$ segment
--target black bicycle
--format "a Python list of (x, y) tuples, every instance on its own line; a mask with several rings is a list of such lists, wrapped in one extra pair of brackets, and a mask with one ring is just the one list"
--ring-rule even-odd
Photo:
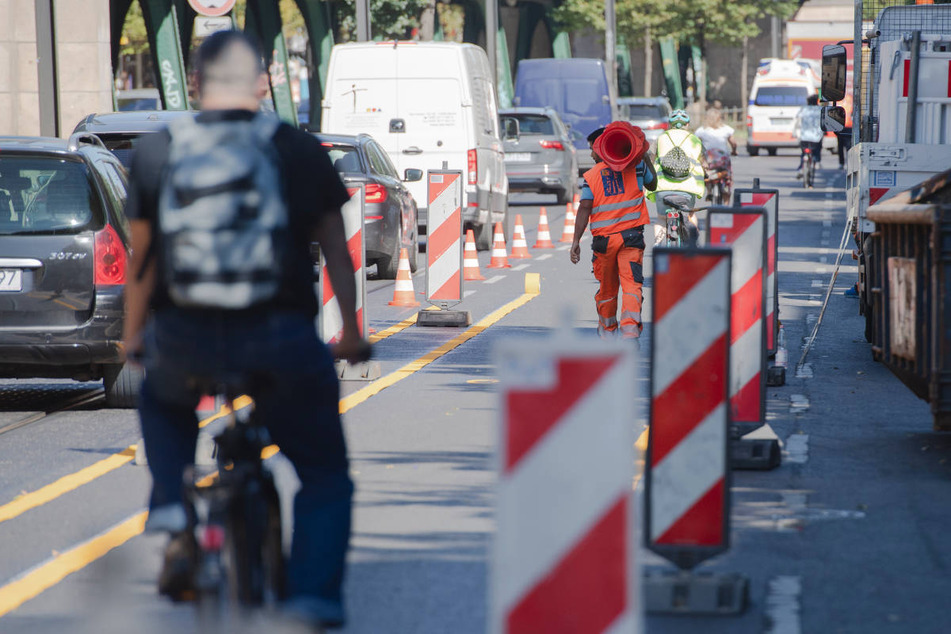
[(805, 147), (803, 150), (803, 179), (803, 188), (810, 189), (814, 188), (816, 165), (816, 159), (813, 153), (815, 151), (810, 147)]
[(662, 201), (667, 208), (666, 215), (666, 237), (665, 246), (696, 246), (699, 238), (699, 230), (686, 219), (685, 215), (703, 208), (692, 207), (693, 198), (679, 194), (669, 194), (662, 197)]
[(224, 396), (230, 410), (226, 427), (215, 437), (218, 474), (202, 474), (191, 468), (186, 476), (186, 494), (196, 511), (195, 530), (198, 546), (198, 561), (195, 583), (200, 620), (211, 624), (220, 624), (251, 608), (274, 609), (285, 596), (285, 560), (282, 542), (282, 527), (279, 497), (271, 473), (264, 466), (262, 451), (271, 444), (267, 431), (258, 419), (253, 404), (237, 412), (235, 399), (253, 387), (266, 388), (267, 378), (256, 377), (250, 381), (242, 379), (217, 380), (211, 383), (212, 389), (203, 392)]

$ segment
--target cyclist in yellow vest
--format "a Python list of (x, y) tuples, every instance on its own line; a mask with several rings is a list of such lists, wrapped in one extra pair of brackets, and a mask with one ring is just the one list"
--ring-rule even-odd
[[(655, 202), (657, 213), (655, 231), (655, 244), (659, 244), (666, 235), (666, 215), (668, 207), (663, 202), (663, 195), (678, 194), (690, 197), (695, 201), (705, 196), (705, 177), (702, 141), (687, 129), (690, 119), (685, 110), (675, 110), (669, 117), (670, 128), (657, 139), (655, 167), (658, 178), (656, 191), (647, 193), (648, 199)], [(678, 150), (684, 154), (683, 171), (675, 169), (678, 161), (670, 160), (679, 154)], [(697, 228), (696, 213), (691, 213), (688, 220)]]

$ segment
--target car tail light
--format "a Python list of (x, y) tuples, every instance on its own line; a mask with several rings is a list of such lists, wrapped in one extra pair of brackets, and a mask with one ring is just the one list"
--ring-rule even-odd
[(380, 215), (369, 215), (364, 217), (365, 220), (382, 220), (384, 216)]
[(753, 123), (753, 119), (751, 115), (747, 115), (746, 122), (747, 127), (752, 127)]
[(474, 149), (469, 149), (467, 153), (468, 184), (476, 184), (478, 181), (478, 164), (477, 151)]
[(376, 183), (370, 183), (366, 185), (365, 194), (365, 203), (381, 203), (386, 201), (387, 197), (387, 191), (384, 186)]
[(559, 151), (564, 151), (564, 145), (559, 141), (541, 140), (539, 142), (541, 147), (547, 149), (553, 149)]
[(205, 526), (201, 533), (200, 545), (203, 551), (208, 552), (220, 552), (223, 546), (225, 539), (225, 532), (222, 526), (215, 524)]
[(653, 123), (644, 127), (651, 130), (665, 130), (669, 129), (669, 122), (660, 121), (659, 122)]
[(125, 283), (126, 261), (126, 249), (112, 225), (106, 225), (106, 227), (95, 234), (94, 245), (94, 280), (96, 285), (119, 285)]

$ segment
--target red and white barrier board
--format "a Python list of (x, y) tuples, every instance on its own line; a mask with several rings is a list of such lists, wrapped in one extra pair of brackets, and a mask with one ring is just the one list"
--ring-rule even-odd
[(760, 207), (711, 207), (708, 212), (708, 245), (715, 247), (730, 247), (733, 251), (731, 281), (732, 302), (731, 309), (730, 388), (731, 419), (733, 423), (765, 423), (766, 356), (765, 307), (766, 217), (765, 210)]
[(767, 224), (767, 235), (766, 328), (766, 339), (767, 355), (775, 354), (777, 344), (779, 307), (777, 266), (778, 258), (778, 231), (779, 191), (775, 189), (759, 189), (754, 181), (754, 187), (750, 189), (737, 189), (734, 193), (734, 201), (743, 207), (761, 207), (766, 210)]
[(488, 631), (494, 634), (642, 632), (642, 609), (639, 594), (637, 562), (638, 536), (633, 482), (635, 459), (635, 421), (643, 417), (638, 411), (635, 356), (627, 347), (598, 340), (546, 339), (537, 341), (511, 340), (501, 343), (496, 354), (501, 388), (497, 525), (490, 569)]
[(654, 250), (654, 276), (652, 309), (651, 410), (645, 473), (645, 542), (650, 549), (685, 570), (729, 548), (729, 479), (728, 446), (730, 415), (728, 401), (731, 307), (730, 286), (731, 250), (719, 248), (658, 248)]
[(463, 297), (463, 236), (462, 207), (463, 184), (461, 171), (434, 171), (428, 171), (428, 222), (426, 296), (430, 303), (445, 309), (460, 302)]
[[(366, 285), (364, 219), (364, 186), (347, 186), (350, 199), (342, 208), (343, 219), (347, 241), (347, 248), (353, 263), (354, 278), (356, 286), (356, 304), (358, 325), (364, 337), (369, 336), (368, 323), (364, 310), (366, 302)], [(336, 342), (342, 332), (343, 324), (339, 307), (326, 270), (326, 261), (321, 253), (320, 262), (320, 280), (319, 287), (320, 310), (318, 316), (319, 333), (323, 341), (329, 344)]]

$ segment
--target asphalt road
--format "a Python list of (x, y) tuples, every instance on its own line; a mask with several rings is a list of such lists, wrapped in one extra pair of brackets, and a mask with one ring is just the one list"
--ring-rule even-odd
[[(803, 191), (794, 178), (795, 156), (788, 152), (777, 157), (738, 158), (735, 164), (737, 185), (748, 186), (756, 175), (764, 186), (780, 188), (779, 271), (780, 305), (791, 365), (785, 387), (768, 389), (768, 422), (785, 444), (783, 466), (771, 472), (733, 472), (732, 548), (699, 570), (739, 573), (750, 578), (751, 605), (738, 617), (646, 617), (644, 631), (652, 633), (936, 633), (949, 631), (944, 611), (951, 586), (951, 547), (944, 537), (951, 513), (945, 503), (951, 471), (951, 436), (931, 432), (929, 409), (872, 359), (854, 300), (841, 294), (857, 277), (851, 258), (845, 260), (804, 372), (792, 372), (820, 310), (845, 222), (844, 176), (828, 155), (814, 191)], [(347, 584), (348, 633), (443, 634), (484, 632), (488, 545), (493, 533), (497, 400), (493, 351), (511, 337), (526, 338), (569, 327), (591, 335), (596, 327), (593, 298), (596, 288), (588, 264), (571, 265), (564, 245), (501, 269), (488, 269), (489, 253), (479, 254), (486, 281), (468, 283), (462, 308), (470, 311), (476, 328), (461, 342), (462, 329), (398, 327), (419, 309), (390, 306), (392, 282), (369, 281), (367, 309), (376, 336), (388, 335), (375, 346), (384, 376), (422, 358), (400, 381), (367, 397), (365, 382), (345, 382), (345, 422), (357, 490), (354, 531)], [(162, 601), (153, 591), (163, 539), (139, 534), (148, 488), (148, 471), (131, 460), (139, 437), (135, 412), (101, 409), (101, 400), (45, 416), (68, 401), (95, 397), (96, 385), (49, 381), (7, 381), (0, 388), (0, 633), (197, 632), (193, 610)], [(511, 211), (523, 216), (529, 245), (533, 245), (541, 197), (513, 196)], [(271, 460), (286, 496), (293, 492), (293, 478), (279, 455)], [(563, 208), (551, 203), (547, 209), (556, 245), (562, 229)], [(524, 297), (524, 273), (541, 275), (541, 294)], [(644, 566), (665, 569), (663, 560), (641, 551)], [(421, 304), (425, 277), (422, 268), (413, 280)], [(649, 335), (640, 354), (648, 358)]]

